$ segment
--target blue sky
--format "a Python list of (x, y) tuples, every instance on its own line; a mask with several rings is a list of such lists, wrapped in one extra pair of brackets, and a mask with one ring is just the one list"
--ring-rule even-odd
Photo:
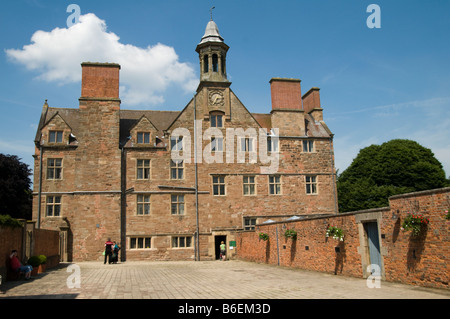
[[(0, 153), (16, 155), (32, 167), (35, 135), (43, 103), (47, 99), (50, 106), (77, 108), (81, 90), (81, 61), (120, 62), (123, 85), (121, 89), (122, 109), (182, 110), (191, 98), (199, 78), (198, 56), (195, 50), (210, 18), (209, 9), (214, 6), (213, 16), (225, 41), (230, 47), (227, 60), (227, 71), (233, 90), (251, 112), (269, 113), (271, 109), (269, 80), (273, 77), (300, 78), (304, 94), (312, 87), (320, 87), (325, 121), (335, 135), (336, 167), (342, 172), (362, 148), (397, 138), (411, 139), (432, 150), (445, 169), (446, 175), (450, 176), (450, 71), (450, 1), (322, 0), (311, 1), (291, 0), (210, 0), (95, 1), (3, 0), (0, 15)], [(381, 14), (381, 28), (368, 28), (366, 21), (371, 13), (365, 12), (371, 3), (379, 5)], [(73, 13), (66, 10), (70, 4), (77, 4), (81, 10), (79, 29), (68, 28), (67, 19)]]

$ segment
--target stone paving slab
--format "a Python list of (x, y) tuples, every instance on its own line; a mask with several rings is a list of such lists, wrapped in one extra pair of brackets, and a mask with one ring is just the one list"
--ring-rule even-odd
[(29, 281), (22, 280), (5, 282), (0, 286), (0, 299), (143, 299), (164, 299), (169, 300), (192, 299), (218, 299), (222, 300), (235, 299), (346, 299), (450, 299), (450, 291), (442, 289), (432, 289), (381, 281), (381, 288), (368, 288), (366, 280), (315, 272), (233, 260), (232, 261), (168, 262), (130, 262), (106, 265), (100, 262), (84, 262), (76, 264), (66, 264), (40, 275)]

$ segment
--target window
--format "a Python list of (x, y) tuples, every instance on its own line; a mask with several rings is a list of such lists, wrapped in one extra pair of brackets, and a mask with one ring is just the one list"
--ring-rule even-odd
[(172, 237), (172, 248), (188, 248), (192, 247), (192, 237), (190, 236), (175, 236), (177, 237)]
[(281, 193), (281, 178), (280, 176), (272, 175), (273, 176), (269, 176), (269, 191), (271, 195), (280, 195)]
[(140, 144), (150, 144), (150, 133), (148, 132), (138, 132), (137, 135), (137, 143)]
[(130, 249), (151, 249), (151, 237), (131, 237), (130, 240)]
[(304, 140), (303, 143), (303, 152), (313, 152), (314, 150), (314, 141), (312, 140)]
[(273, 138), (269, 136), (267, 142), (267, 148), (268, 152), (278, 152), (279, 148), (279, 140), (278, 138), (274, 139)]
[(244, 230), (255, 230), (256, 220), (256, 218), (244, 218)]
[(218, 72), (218, 56), (217, 54), (213, 54), (212, 59), (213, 68), (213, 72)]
[(47, 196), (46, 209), (46, 216), (49, 217), (59, 217), (61, 213), (61, 196)]
[(208, 55), (205, 55), (203, 59), (203, 63), (204, 73), (208, 73), (209, 71), (209, 59)]
[(223, 150), (223, 138), (221, 137), (212, 137), (211, 140), (211, 151), (214, 152), (222, 152)]
[(140, 180), (146, 180), (150, 179), (150, 160), (137, 160), (137, 179)]
[(219, 114), (211, 114), (210, 117), (210, 126), (213, 127), (222, 128), (223, 126), (223, 115)]
[(306, 176), (306, 193), (309, 194), (317, 194), (317, 177), (315, 176)]
[(184, 215), (185, 211), (185, 206), (184, 195), (171, 195), (171, 214), (174, 215)]
[(225, 194), (225, 177), (223, 176), (213, 176), (213, 195), (216, 196), (224, 196)]
[(244, 195), (255, 195), (255, 176), (243, 176), (243, 191)]
[(150, 213), (150, 206), (151, 208), (150, 201), (150, 195), (144, 195), (141, 194), (137, 195), (137, 210), (136, 214), (139, 215), (149, 215)]
[(183, 137), (171, 137), (170, 144), (171, 142), (171, 150), (174, 151), (182, 151), (183, 149)]
[(242, 138), (241, 141), (241, 151), (246, 152), (250, 152), (254, 151), (253, 146), (253, 139), (251, 138)]
[(49, 134), (49, 143), (62, 143), (63, 141), (63, 131), (50, 131)]
[(175, 180), (179, 180), (184, 178), (184, 162), (182, 161), (175, 161), (171, 160), (171, 166), (170, 164), (171, 174), (171, 179)]
[(47, 166), (47, 179), (52, 180), (58, 180), (62, 179), (62, 159), (48, 159)]

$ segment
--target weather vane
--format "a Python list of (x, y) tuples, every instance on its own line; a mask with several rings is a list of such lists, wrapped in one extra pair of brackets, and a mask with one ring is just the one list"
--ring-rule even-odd
[(214, 8), (215, 10), (215, 6), (213, 6), (212, 8), (211, 6), (210, 12), (211, 18), (211, 22), (213, 19), (213, 12), (212, 14), (213, 10)]

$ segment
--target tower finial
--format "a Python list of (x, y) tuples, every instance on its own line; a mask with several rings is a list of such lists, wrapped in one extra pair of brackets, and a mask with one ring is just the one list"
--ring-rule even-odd
[(211, 7), (210, 11), (211, 21), (213, 21), (213, 16), (212, 12), (214, 8), (215, 10), (215, 6)]

